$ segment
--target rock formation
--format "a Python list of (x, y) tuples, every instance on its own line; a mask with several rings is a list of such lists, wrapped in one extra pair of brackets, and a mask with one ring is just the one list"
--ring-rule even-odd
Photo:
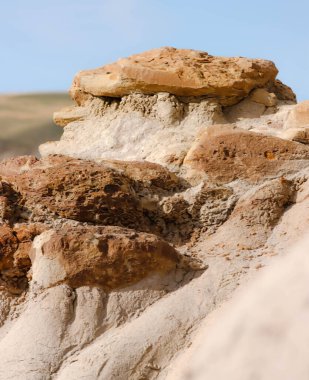
[[(271, 279), (274, 256), (282, 256), (308, 229), (309, 160), (308, 129), (309, 114), (307, 102), (297, 104), (293, 91), (276, 78), (278, 71), (272, 62), (259, 59), (215, 57), (203, 52), (170, 48), (162, 48), (129, 57), (94, 70), (82, 71), (74, 79), (70, 93), (77, 105), (54, 113), (54, 120), (64, 130), (61, 140), (40, 145), (41, 158), (22, 156), (0, 162), (0, 379), (40, 380), (100, 379), (123, 380), (160, 379), (221, 379), (232, 373), (235, 365), (244, 370), (244, 378), (256, 374), (262, 379), (275, 378), (278, 361), (267, 360), (267, 367), (257, 368), (257, 357), (265, 357), (264, 344), (257, 344), (255, 354), (249, 355), (245, 344), (257, 339), (255, 329), (261, 327), (270, 314), (255, 313), (245, 305), (246, 298), (233, 301), (234, 290), (245, 287), (253, 276), (264, 291), (257, 297), (259, 285), (250, 293), (263, 310), (262, 295), (268, 296), (266, 307), (288, 317), (277, 332), (270, 319), (265, 336), (282, 335), (282, 326), (293, 327), (306, 297), (295, 298), (296, 314), (285, 314), (287, 307), (281, 293), (292, 287), (299, 273), (299, 288), (303, 286), (308, 267), (303, 255), (297, 259), (303, 270), (299, 272), (292, 259), (276, 278), (280, 286)], [(309, 377), (309, 370), (293, 355), (292, 365), (301, 380)], [(215, 323), (212, 332), (212, 317), (220, 314), (227, 333), (216, 334), (223, 324)], [(286, 338), (281, 357), (292, 350)], [(266, 352), (276, 358), (276, 341)], [(227, 347), (233, 347), (234, 338), (236, 350), (232, 357)], [(226, 300), (233, 305), (220, 307)]]
[(82, 105), (89, 94), (96, 96), (122, 97), (133, 92), (140, 92), (144, 94), (151, 94), (163, 92), (179, 96), (207, 96), (219, 98), (221, 104), (227, 105), (236, 103), (249, 94), (252, 89), (259, 88), (274, 82), (278, 71), (273, 63), (269, 61), (255, 59), (214, 57), (205, 52), (167, 47), (152, 50), (126, 58), (118, 60), (117, 62), (94, 70), (82, 71), (75, 77), (71, 91), (72, 98)]
[(229, 378), (233, 380), (262, 379), (274, 379), (279, 378), (285, 380), (291, 379), (306, 380), (308, 373), (307, 359), (308, 355), (308, 341), (307, 322), (309, 314), (308, 299), (308, 280), (309, 262), (307, 253), (309, 241), (308, 237), (292, 249), (289, 254), (279, 259), (245, 289), (237, 293), (231, 303), (227, 303), (223, 308), (207, 318), (201, 327), (190, 349), (178, 358), (179, 364), (165, 377), (169, 380), (191, 379), (196, 380), (212, 379), (221, 380)]

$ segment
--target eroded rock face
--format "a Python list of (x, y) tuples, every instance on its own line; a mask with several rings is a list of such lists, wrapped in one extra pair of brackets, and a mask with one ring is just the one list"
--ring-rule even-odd
[(6, 177), (13, 185), (15, 190), (22, 195), (23, 206), (38, 218), (44, 219), (47, 213), (83, 222), (89, 222), (130, 226), (136, 226), (145, 222), (143, 216), (141, 207), (132, 187), (132, 181), (124, 175), (105, 166), (90, 162), (72, 159), (64, 156), (54, 156), (42, 161), (35, 162), (31, 169), (16, 175), (7, 175)]
[[(308, 230), (309, 156), (305, 105), (296, 105), (293, 91), (276, 79), (277, 70), (271, 61), (215, 57), (203, 52), (163, 48), (130, 57), (98, 69), (79, 73), (73, 83), (72, 94), (78, 105), (56, 112), (53, 119), (65, 130), (60, 141), (45, 144), (41, 147), (42, 159), (26, 156), (0, 162), (0, 378), (73, 380), (82, 378), (104, 380), (179, 379), (186, 374), (182, 369), (198, 328), (220, 304), (230, 299), (236, 288), (272, 262), (273, 256), (285, 254), (287, 248)], [(228, 360), (228, 373), (220, 360), (215, 360), (216, 380), (233, 372), (233, 363), (242, 370), (243, 358), (233, 361), (234, 345), (228, 342), (233, 351)], [(246, 323), (238, 324), (226, 333), (235, 336)], [(274, 362), (267, 356), (267, 372)], [(210, 363), (214, 345), (210, 344)], [(284, 315), (281, 303), (280, 315)]]
[(83, 103), (88, 93), (97, 96), (121, 97), (135, 91), (150, 94), (161, 92), (166, 92), (180, 96), (201, 96), (205, 95), (218, 98), (222, 104), (234, 104), (247, 95), (253, 89), (274, 81), (278, 71), (272, 62), (264, 60), (241, 58), (214, 57), (205, 52), (167, 47), (152, 50), (126, 58), (121, 59), (114, 63), (94, 70), (82, 71), (75, 78), (71, 90), (72, 97), (79, 103)]
[(264, 247), (278, 224), (285, 213), (290, 207), (294, 207), (295, 185), (293, 181), (282, 178), (268, 181), (261, 185), (249, 190), (241, 196), (224, 224), (219, 227), (214, 234), (208, 237), (202, 245), (207, 253), (207, 255), (213, 255), (227, 257), (227, 260), (236, 261), (238, 257), (244, 257), (244, 259), (250, 261), (254, 256), (254, 251)]
[(226, 183), (241, 178), (245, 179), (251, 182), (255, 182), (282, 175), (294, 172), (308, 166), (309, 150), (307, 146), (293, 142), (274, 137), (243, 130), (230, 125), (224, 126), (215, 125), (207, 128), (205, 132), (199, 137), (188, 153), (184, 161), (184, 164), (195, 170), (204, 172), (213, 181), (221, 183)]
[(294, 103), (296, 102), (296, 96), (292, 89), (288, 86), (287, 85), (282, 83), (280, 80), (277, 79), (273, 82), (268, 84), (267, 89), (270, 93), (272, 93), (276, 94), (277, 99), (283, 101), (288, 101)]
[(260, 103), (268, 107), (273, 107), (277, 105), (277, 98), (275, 94), (267, 91), (266, 89), (258, 88), (259, 89), (255, 89), (251, 94), (251, 100), (253, 100), (255, 102)]
[[(173, 95), (165, 93), (150, 95), (141, 94), (136, 92), (118, 99), (91, 97), (82, 109), (83, 113), (86, 108), (87, 114), (83, 120), (71, 122), (65, 126), (63, 135), (60, 141), (44, 143), (40, 147), (40, 152), (42, 156), (54, 154), (62, 154), (85, 159), (109, 159), (132, 161), (141, 161), (145, 160), (167, 166), (171, 169), (181, 166), (184, 156), (194, 140), (196, 135), (204, 125), (226, 122), (220, 105), (212, 99), (200, 99), (192, 98), (185, 101), (178, 99)], [(66, 124), (67, 116), (66, 113), (57, 116), (60, 125)]]
[(14, 228), (4, 224), (0, 226), (0, 286), (5, 288), (10, 292), (14, 294), (19, 294), (26, 290), (28, 286), (28, 282), (27, 275), (31, 265), (29, 254), (31, 248), (32, 242), (36, 236), (41, 234), (46, 228), (44, 225), (38, 224), (28, 224), (26, 225), (22, 224), (14, 226)]
[(280, 133), (280, 137), (287, 140), (296, 141), (304, 144), (308, 144), (309, 142), (309, 126), (305, 127), (295, 128), (290, 128), (286, 130), (282, 131), (282, 133)]
[(142, 161), (129, 161), (131, 162), (116, 160), (99, 160), (100, 163), (120, 171), (140, 185), (140, 189), (145, 188), (151, 188), (162, 189), (168, 191), (172, 191), (182, 186), (180, 180), (176, 175), (160, 165), (154, 163)]
[[(180, 245), (184, 242), (189, 242), (197, 239), (203, 233), (209, 235), (213, 234), (227, 219), (235, 206), (238, 197), (230, 187), (211, 185), (204, 182), (183, 192), (177, 193), (168, 197), (163, 197), (159, 204), (161, 211), (159, 215), (164, 221), (164, 235), (169, 240)], [(161, 222), (158, 219), (158, 224)]]
[(33, 265), (33, 279), (39, 286), (48, 287), (61, 283), (65, 283), (75, 288), (81, 286), (101, 286), (107, 290), (125, 287), (141, 280), (151, 273), (166, 273), (175, 268), (180, 261), (180, 257), (175, 249), (167, 243), (156, 236), (122, 228), (112, 227), (64, 227), (57, 231), (50, 230), (39, 236), (35, 241), (30, 255)]
[[(78, 222), (88, 222), (99, 225), (114, 225), (131, 227), (139, 231), (145, 231), (152, 232), (169, 239), (175, 244), (179, 245), (206, 230), (211, 233), (225, 221), (237, 198), (232, 189), (210, 185), (202, 184), (190, 189), (188, 183), (163, 167), (155, 163), (133, 161), (129, 162), (113, 160), (99, 160), (95, 162), (74, 159), (64, 156), (51, 156), (40, 160), (33, 161), (25, 170), (24, 162), (27, 158), (7, 160), (0, 165), (0, 171), (17, 196), (11, 207), (15, 216), (14, 222), (36, 221), (45, 222), (50, 226), (69, 219)], [(8, 170), (9, 162), (12, 162), (12, 169)]]
[(179, 368), (166, 377), (169, 380), (199, 380), (210, 379), (223, 380), (228, 378), (234, 380), (246, 380), (252, 378), (264, 380), (275, 378), (287, 380), (294, 378), (301, 380), (307, 379), (309, 373), (307, 363), (308, 350), (307, 341), (309, 337), (306, 322), (309, 316), (307, 278), (308, 280), (309, 264), (307, 252), (309, 241), (307, 237), (288, 254), (276, 262), (254, 281), (248, 285), (234, 297), (233, 301), (210, 319), (210, 323), (203, 325), (187, 355), (179, 359)]
[(276, 134), (275, 128), (286, 121), (276, 116), (285, 106), (295, 103), (295, 95), (291, 89), (276, 79), (277, 70), (272, 62), (258, 59), (214, 57), (204, 52), (183, 49), (161, 48), (135, 55), (94, 70), (83, 71), (77, 74), (71, 89), (71, 93), (78, 106), (55, 113), (54, 121), (65, 129), (60, 141), (42, 144), (39, 149), (42, 156), (53, 154), (64, 154), (78, 158), (87, 159), (145, 160), (161, 164), (172, 170), (179, 170), (188, 151), (199, 133), (208, 125), (236, 122), (242, 124), (253, 118), (256, 126), (258, 118), (265, 116), (265, 133)]
[(286, 122), (284, 126), (286, 128), (284, 129), (295, 128), (309, 127), (309, 101), (303, 101), (295, 106), (291, 111)]
[(8, 183), (4, 181), (0, 181), (0, 222), (5, 223), (9, 223), (14, 222), (14, 220), (18, 218), (19, 214), (19, 210), (15, 207), (16, 203), (18, 202), (20, 198), (19, 194), (15, 191), (13, 190), (12, 186)]
[(266, 107), (264, 103), (254, 101), (250, 98), (246, 98), (232, 107), (226, 107), (225, 112), (225, 117), (230, 123), (234, 123), (241, 120), (246, 119), (256, 119), (262, 116), (266, 112)]

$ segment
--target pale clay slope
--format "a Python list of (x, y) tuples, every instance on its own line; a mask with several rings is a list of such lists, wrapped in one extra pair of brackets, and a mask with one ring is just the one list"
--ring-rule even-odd
[(308, 280), (309, 266), (308, 247), (309, 241), (308, 236), (292, 248), (288, 254), (273, 262), (271, 266), (246, 288), (241, 289), (234, 297), (232, 301), (207, 318), (196, 334), (192, 345), (184, 355), (180, 357), (165, 379), (172, 380), (185, 380), (220, 379), (243, 380), (252, 379), (269, 380), (279, 378), (283, 380), (295, 379), (304, 380), (308, 378), (308, 333), (307, 324), (309, 315), (308, 298)]
[[(268, 80), (274, 81), (276, 72), (272, 63), (265, 61), (255, 64), (247, 60), (224, 59), (224, 65), (233, 65), (235, 78), (228, 79), (228, 71), (223, 71), (222, 78), (216, 74), (223, 60), (197, 52), (179, 51), (168, 48), (125, 60), (113, 66), (79, 74), (73, 84), (72, 92), (79, 105), (55, 113), (55, 121), (65, 129), (61, 141), (41, 145), (42, 160), (26, 157), (0, 164), (1, 181), (0, 215), (2, 219), (12, 218), (16, 232), (1, 235), (0, 244), (16, 235), (23, 255), (32, 243), (29, 288), (15, 295), (10, 292), (19, 290), (14, 275), (25, 276), (23, 262), (11, 258), (7, 244), (2, 246), (6, 249), (1, 280), (9, 284), (0, 291), (0, 379), (35, 380), (55, 379), (59, 380), (94, 379), (106, 380), (179, 379), (249, 379), (255, 373), (262, 380), (278, 378), (303, 380), (308, 377), (305, 339), (307, 308), (306, 278), (309, 270), (303, 247), (283, 258), (280, 264), (276, 256), (285, 256), (290, 247), (309, 230), (309, 147), (305, 128), (309, 126), (309, 102), (294, 104), (294, 96), (290, 89), (276, 82), (260, 82), (257, 68), (262, 64)], [(180, 54), (180, 78), (195, 70), (187, 58), (211, 68), (209, 79), (219, 78), (215, 92), (209, 97), (177, 97), (161, 90), (176, 73), (166, 73), (165, 57), (169, 63), (174, 54)], [(106, 79), (112, 77), (114, 67), (117, 91), (133, 81), (139, 91), (117, 99), (93, 96), (90, 91), (105, 91)], [(99, 286), (100, 278), (106, 276), (122, 284), (115, 271), (118, 267), (136, 275), (128, 286)], [(173, 260), (166, 259), (166, 252), (148, 244), (141, 250), (138, 238), (162, 244), (162, 236), (177, 248), (168, 247)], [(156, 254), (163, 264), (162, 271), (157, 271), (149, 264), (149, 272), (137, 271)], [(133, 161), (145, 160), (162, 165), (176, 173), (178, 177), (159, 166), (147, 163), (123, 163), (112, 159)], [(39, 226), (30, 239), (24, 229), (25, 221)], [(243, 65), (251, 80), (237, 82)], [(234, 92), (236, 87), (224, 88), (234, 79), (243, 90)], [(84, 159), (80, 161), (65, 157), (47, 157), (56, 153)], [(102, 260), (115, 265), (111, 270), (99, 264)], [(299, 352), (289, 343), (292, 335), (297, 341)], [(137, 65), (130, 69), (133, 59), (142, 60), (141, 68)], [(96, 227), (97, 221), (103, 222), (117, 227)], [(75, 278), (72, 271), (88, 264)], [(155, 60), (155, 73), (150, 74), (151, 59)], [(124, 229), (130, 221), (134, 221), (134, 230)], [(232, 298), (239, 285), (244, 293)], [(204, 93), (209, 94), (204, 76)], [(128, 263), (126, 251), (134, 260)], [(22, 196), (15, 201), (17, 189)], [(87, 247), (84, 258), (81, 250)], [(80, 231), (80, 239), (73, 234)], [(250, 142), (252, 150), (245, 149)], [(70, 286), (71, 280), (79, 286)]]

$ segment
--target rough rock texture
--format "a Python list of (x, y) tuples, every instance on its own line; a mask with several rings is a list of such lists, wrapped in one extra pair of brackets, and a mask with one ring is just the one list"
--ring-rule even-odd
[(269, 135), (279, 135), (293, 107), (291, 104), (283, 104), (278, 107), (268, 107), (247, 98), (234, 106), (223, 108), (213, 100), (192, 98), (185, 102), (167, 94), (143, 95), (135, 93), (118, 100), (109, 100), (98, 98), (91, 98), (87, 104), (88, 113), (84, 120), (69, 123), (65, 128), (61, 140), (57, 142), (51, 142), (41, 145), (40, 151), (43, 156), (51, 154), (64, 154), (78, 158), (89, 159), (145, 160), (161, 164), (173, 170), (178, 169), (182, 164), (184, 158), (197, 137), (207, 126), (217, 124), (236, 123), (240, 128), (249, 129), (255, 129)]
[(16, 175), (3, 177), (12, 183), (15, 191), (21, 194), (23, 208), (29, 212), (38, 219), (44, 218), (47, 213), (83, 222), (94, 222), (106, 224), (133, 226), (143, 222), (142, 210), (132, 188), (130, 179), (120, 173), (98, 164), (87, 161), (81, 161), (59, 156), (53, 156), (42, 161), (38, 161), (32, 165), (31, 169)]
[(151, 273), (167, 272), (175, 268), (180, 260), (176, 250), (167, 243), (153, 235), (142, 233), (138, 234), (133, 230), (114, 227), (84, 227), (80, 226), (70, 227), (66, 226), (57, 231), (53, 230), (48, 230), (35, 239), (30, 255), (33, 267), (32, 276), (37, 285), (48, 287), (61, 283), (65, 283), (75, 288), (82, 286), (101, 286), (107, 290), (125, 287), (141, 280)]
[(294, 182), (282, 178), (274, 180), (264, 182), (265, 183), (250, 190), (240, 197), (236, 205), (225, 224), (220, 227), (214, 235), (210, 236), (207, 242), (207, 247), (209, 251), (217, 255), (226, 252), (230, 254), (239, 254), (239, 251), (252, 250), (263, 247), (266, 243), (268, 238), (284, 213), (294, 202), (295, 190)]
[(9, 223), (13, 221), (17, 216), (17, 213), (14, 207), (15, 204), (20, 198), (19, 194), (15, 192), (10, 184), (4, 181), (0, 181), (0, 221), (5, 223)]
[(280, 80), (276, 79), (273, 83), (268, 83), (267, 87), (268, 92), (273, 93), (275, 93), (277, 97), (279, 100), (296, 102), (296, 96), (292, 89), (288, 86), (282, 83)]
[(64, 133), (60, 142), (51, 142), (41, 145), (40, 150), (42, 156), (53, 154), (65, 154), (79, 158), (100, 159), (145, 160), (174, 167), (181, 165), (183, 158), (193, 141), (196, 135), (203, 125), (226, 122), (220, 105), (213, 100), (192, 98), (185, 101), (178, 99), (173, 95), (164, 93), (149, 95), (134, 93), (120, 99), (91, 97), (83, 108), (87, 110), (87, 115), (83, 121), (76, 121), (68, 124), (64, 129)]
[(19, 294), (28, 288), (28, 283), (27, 274), (31, 267), (31, 262), (29, 256), (30, 251), (32, 246), (32, 242), (36, 236), (41, 234), (46, 228), (44, 225), (36, 224), (31, 224), (23, 225), (25, 224), (16, 225), (12, 228), (5, 224), (0, 226), (0, 286), (5, 288), (10, 292), (14, 294)]
[(248, 131), (229, 125), (216, 125), (208, 127), (192, 146), (184, 160), (184, 164), (192, 169), (205, 172), (210, 179), (215, 182), (226, 183), (241, 178), (254, 182), (266, 179), (272, 177), (279, 176), (294, 172), (308, 166), (309, 151), (308, 147), (304, 145), (274, 137)]
[(180, 96), (200, 96), (205, 95), (219, 98), (221, 103), (225, 105), (235, 103), (246, 96), (253, 88), (262, 87), (268, 83), (274, 81), (278, 71), (272, 62), (264, 60), (241, 58), (214, 57), (205, 52), (167, 47), (152, 50), (126, 58), (94, 70), (82, 71), (75, 78), (71, 90), (72, 97), (79, 103), (83, 103), (88, 94), (96, 96), (121, 97), (135, 91), (141, 92), (145, 94), (151, 94), (159, 92), (165, 92)]
[[(276, 79), (277, 70), (272, 62), (258, 59), (215, 57), (199, 51), (169, 48), (162, 48), (129, 57), (98, 69), (80, 72), (75, 78), (70, 92), (78, 105), (74, 108), (66, 109), (55, 114), (55, 122), (61, 126), (65, 126), (63, 136), (59, 142), (51, 142), (41, 145), (40, 152), (44, 157), (50, 154), (63, 154), (85, 159), (145, 160), (165, 165), (174, 170), (180, 167), (185, 156), (200, 131), (208, 125), (231, 122), (240, 122), (244, 119), (273, 115), (265, 122), (270, 124), (281, 107), (295, 103), (295, 95), (292, 90)], [(277, 121), (279, 129), (285, 121), (285, 116)]]
[[(306, 336), (306, 281), (308, 266), (304, 255), (295, 254), (273, 273), (274, 256), (281, 256), (309, 230), (309, 155), (306, 126), (306, 102), (297, 106), (293, 91), (276, 79), (277, 70), (270, 61), (215, 57), (202, 52), (163, 48), (127, 58), (99, 69), (79, 73), (71, 89), (78, 106), (55, 113), (55, 120), (63, 129), (62, 140), (41, 145), (42, 158), (24, 156), (0, 162), (0, 379), (41, 380), (111, 379), (120, 380), (210, 379), (308, 379)], [(232, 299), (239, 285), (248, 289), (248, 294)], [(253, 285), (249, 285), (252, 277), (259, 276), (263, 276)]]

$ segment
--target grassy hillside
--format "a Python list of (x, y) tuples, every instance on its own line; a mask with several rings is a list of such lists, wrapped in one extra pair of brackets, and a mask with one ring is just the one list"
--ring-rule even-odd
[(2, 95), (0, 95), (0, 158), (9, 157), (14, 155), (29, 154), (37, 154), (37, 146), (46, 141), (59, 139), (62, 133), (62, 129), (53, 124), (52, 117), (53, 112), (73, 103), (66, 93), (45, 93), (43, 94)]

